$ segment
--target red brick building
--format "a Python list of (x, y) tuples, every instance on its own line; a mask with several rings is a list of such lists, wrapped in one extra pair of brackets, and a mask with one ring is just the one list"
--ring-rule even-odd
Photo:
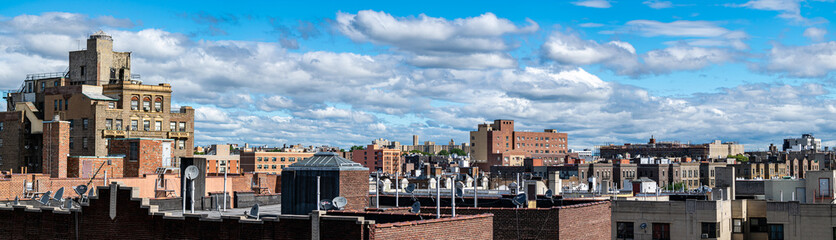
[(352, 161), (359, 163), (368, 168), (370, 172), (374, 172), (380, 169), (383, 173), (390, 174), (395, 174), (401, 171), (401, 167), (403, 164), (403, 159), (401, 156), (401, 151), (397, 149), (391, 149), (376, 145), (368, 145), (365, 149), (352, 151)]
[(497, 165), (507, 166), (522, 165), (522, 160), (527, 157), (542, 159), (545, 165), (555, 165), (561, 163), (568, 153), (568, 137), (566, 133), (561, 133), (554, 129), (546, 129), (542, 132), (532, 132), (514, 131), (514, 120), (496, 120), (491, 124), (479, 124), (477, 131), (470, 131), (471, 151), (471, 156), (479, 166), (481, 168), (490, 171), (490, 166)]
[(132, 138), (111, 139), (109, 146), (109, 155), (121, 155), (125, 157), (124, 167), (123, 172), (125, 177), (138, 177), (147, 174), (155, 174), (156, 170), (162, 167), (173, 168), (172, 164), (172, 148), (173, 140), (169, 139)]
[(43, 173), (48, 174), (52, 177), (63, 178), (67, 178), (67, 157), (69, 154), (69, 150), (72, 143), (69, 137), (70, 126), (68, 121), (48, 121), (44, 122), (43, 145), (43, 161), (42, 165), (43, 169)]

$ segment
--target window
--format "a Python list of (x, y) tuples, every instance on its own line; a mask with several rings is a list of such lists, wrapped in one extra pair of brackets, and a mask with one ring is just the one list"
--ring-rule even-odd
[(131, 123), (130, 130), (134, 131), (138, 130), (138, 120), (131, 120)]
[(162, 121), (155, 121), (155, 131), (161, 131), (162, 125)]
[(177, 123), (175, 122), (170, 122), (170, 131), (176, 131), (176, 127)]
[(186, 123), (184, 122), (179, 122), (179, 131), (184, 132), (186, 131)]
[(0, 138), (0, 147), (4, 146), (3, 145), (3, 140), (4, 139)]
[(85, 66), (81, 66), (80, 69), (80, 76), (84, 76), (85, 74)]
[(114, 68), (110, 68), (110, 79), (116, 79), (116, 72)]
[(143, 99), (143, 110), (146, 111), (150, 111), (151, 109), (151, 99), (146, 97), (146, 98)]
[(88, 147), (88, 139), (87, 137), (83, 137), (82, 144), (83, 144), (82, 147), (83, 149), (87, 149)]
[(783, 225), (781, 224), (769, 224), (769, 238), (767, 239), (774, 240), (784, 240), (784, 234)]
[(296, 158), (295, 157), (291, 157), (290, 156), (289, 161), (291, 161), (291, 162), (296, 160)]
[(68, 100), (64, 100), (63, 102), (64, 106), (64, 110), (69, 110), (68, 105)]
[(68, 120), (69, 124), (70, 130), (73, 130), (74, 128), (74, 120)]
[(286, 161), (285, 157), (281, 157), (281, 161), (284, 162)]
[(139, 147), (138, 142), (130, 142), (129, 148), (129, 160), (132, 161), (138, 161), (139, 157)]
[(45, 82), (41, 82), (41, 87), (40, 85), (41, 89), (40, 88), (41, 92), (45, 91), (46, 85), (46, 83)]
[(150, 131), (150, 120), (144, 120), (143, 123), (143, 127), (145, 128), (142, 128), (146, 131)]
[(59, 85), (59, 81), (55, 81), (54, 84), (55, 87), (58, 87)]
[(4, 127), (4, 123), (2, 122), (0, 122), (0, 131), (3, 131)]
[(122, 130), (122, 121), (121, 119), (117, 119), (115, 123), (115, 129), (118, 130)]
[(86, 118), (82, 119), (83, 130), (84, 128), (85, 130), (88, 129), (89, 125), (89, 119)]
[(154, 103), (154, 108), (156, 112), (161, 112), (162, 110), (162, 98), (156, 98), (156, 99)]
[(262, 161), (262, 157), (258, 157), (257, 156), (256, 161), (260, 161), (258, 162)]
[(72, 149), (74, 148), (74, 143), (73, 139), (75, 138), (71, 137), (69, 139), (69, 148)]
[(272, 165), (272, 169), (276, 169), (276, 165)]
[(652, 239), (655, 240), (670, 240), (670, 225), (667, 223), (652, 223)]
[(138, 110), (139, 102), (138, 104), (139, 98), (135, 96), (131, 98), (131, 110)]
[(179, 140), (178, 145), (179, 149), (185, 149), (185, 140)]
[(617, 222), (617, 234), (616, 239), (621, 240), (633, 240), (634, 238), (634, 223), (632, 222)]
[(54, 100), (54, 111), (58, 111), (58, 107), (60, 106), (58, 102), (58, 100)]
[(719, 230), (717, 227), (717, 223), (711, 222), (704, 222), (702, 223), (701, 232), (701, 238), (718, 238), (720, 234), (719, 235)]
[(276, 157), (273, 157), (272, 160), (274, 162), (276, 162), (277, 158), (276, 160)]
[(768, 226), (766, 222), (766, 218), (751, 218), (749, 219), (750, 225), (750, 232), (768, 232)]
[(113, 124), (113, 119), (106, 119), (106, 129), (110, 130), (111, 128), (112, 130)]

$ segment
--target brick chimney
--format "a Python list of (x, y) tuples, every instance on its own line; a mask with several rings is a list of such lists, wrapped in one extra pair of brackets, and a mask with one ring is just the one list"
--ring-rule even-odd
[(53, 121), (45, 121), (43, 126), (42, 173), (47, 174), (54, 178), (67, 178), (67, 158), (69, 154), (69, 141), (69, 122), (65, 121), (60, 121), (59, 117), (55, 116)]

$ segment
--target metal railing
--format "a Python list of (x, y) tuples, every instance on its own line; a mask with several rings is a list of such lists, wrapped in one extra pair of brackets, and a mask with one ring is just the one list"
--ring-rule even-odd
[(25, 80), (37, 80), (42, 79), (55, 78), (66, 77), (68, 74), (68, 72), (48, 72), (50, 73), (45, 73), (27, 74)]

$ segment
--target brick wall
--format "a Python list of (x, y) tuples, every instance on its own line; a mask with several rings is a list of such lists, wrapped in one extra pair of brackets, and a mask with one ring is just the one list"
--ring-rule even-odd
[(358, 171), (340, 171), (339, 176), (340, 185), (339, 186), (339, 194), (347, 199), (348, 203), (345, 209), (359, 209), (361, 210), (369, 206), (368, 172), (363, 170)]
[(436, 239), (440, 238), (447, 239), (490, 239), (495, 238), (493, 226), (493, 214), (481, 214), (477, 215), (460, 216), (453, 218), (449, 218), (422, 220), (415, 221), (378, 224), (373, 225), (369, 234), (369, 239)]
[[(157, 168), (162, 167), (162, 148), (163, 150), (162, 144), (170, 144), (171, 140), (155, 139), (141, 139), (133, 138), (131, 139), (117, 139), (111, 140), (109, 147), (109, 153), (112, 154), (125, 155), (127, 160), (125, 161), (123, 173), (125, 177), (138, 177), (147, 174), (154, 174)], [(130, 150), (131, 143), (137, 143), (139, 148), (137, 159), (131, 159), (131, 148)], [(172, 155), (174, 152), (172, 149)]]
[[(102, 177), (106, 169), (109, 178), (120, 178), (124, 177), (124, 165), (125, 157), (96, 157), (70, 156), (67, 161), (67, 172), (66, 177), (71, 178), (82, 178), (89, 179), (99, 170), (97, 177)], [(110, 164), (106, 163), (110, 160)], [(101, 171), (99, 169), (101, 165)]]
[(561, 207), (559, 213), (560, 224), (559, 225), (560, 232), (559, 239), (607, 239), (611, 237), (611, 202), (607, 201), (593, 203), (581, 204)]

